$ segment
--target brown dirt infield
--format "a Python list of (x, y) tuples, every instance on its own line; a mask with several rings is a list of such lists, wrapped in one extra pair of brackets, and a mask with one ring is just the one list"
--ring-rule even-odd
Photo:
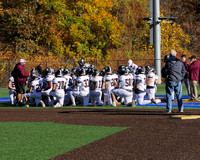
[[(0, 109), (0, 122), (44, 122), (51, 121), (59, 123), (83, 125), (106, 126), (114, 126), (129, 127), (128, 129), (105, 138), (76, 149), (54, 158), (54, 160), (131, 160), (170, 160), (196, 160), (200, 159), (200, 119), (192, 120), (171, 119), (170, 115), (162, 113), (165, 110), (131, 109), (70, 109), (66, 108), (60, 109)], [(199, 115), (200, 110), (185, 110), (185, 115)]]

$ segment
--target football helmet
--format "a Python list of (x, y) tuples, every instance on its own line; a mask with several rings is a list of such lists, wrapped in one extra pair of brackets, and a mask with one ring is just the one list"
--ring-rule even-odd
[(146, 74), (147, 74), (154, 69), (153, 68), (152, 66), (146, 66), (145, 69)]
[(44, 70), (44, 74), (47, 75), (53, 74), (53, 70), (49, 67), (48, 67)]
[(76, 75), (78, 76), (82, 76), (86, 75), (86, 72), (84, 68), (78, 68), (76, 71)]
[(99, 75), (99, 71), (96, 69), (94, 69), (92, 76), (94, 76)]
[(82, 67), (83, 65), (84, 67), (85, 61), (83, 58), (80, 58), (78, 62), (80, 64), (78, 65)]
[(72, 76), (76, 74), (76, 70), (78, 70), (76, 68), (72, 68), (71, 71), (71, 76)]
[(64, 74), (62, 74), (62, 69), (61, 68), (59, 69), (55, 72), (55, 75), (56, 77), (60, 77)]
[(120, 75), (128, 74), (129, 72), (129, 67), (126, 65), (122, 65), (118, 67), (118, 71), (117, 71), (119, 74)]
[(68, 69), (64, 69), (63, 71), (63, 75), (70, 75), (71, 73), (72, 72)]
[(95, 68), (94, 65), (91, 64), (89, 67), (90, 68), (87, 68), (86, 72), (88, 75), (92, 75), (94, 71)]
[(152, 72), (156, 74), (156, 68), (154, 67), (152, 67)]
[(104, 77), (105, 75), (105, 68), (101, 70), (100, 75), (100, 76)]
[(112, 68), (110, 66), (106, 66), (108, 67), (105, 67), (105, 70), (106, 74), (112, 74), (113, 72)]
[(38, 72), (35, 68), (31, 70), (31, 74), (38, 74)]
[(141, 66), (137, 66), (139, 67), (137, 68), (135, 74), (145, 74), (145, 67)]

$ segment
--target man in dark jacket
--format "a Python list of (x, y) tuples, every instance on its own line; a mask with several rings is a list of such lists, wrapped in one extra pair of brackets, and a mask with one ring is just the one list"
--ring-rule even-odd
[(167, 62), (165, 66), (165, 71), (167, 76), (166, 77), (166, 94), (167, 104), (165, 113), (171, 113), (172, 111), (172, 96), (173, 90), (175, 93), (177, 98), (179, 111), (181, 113), (183, 112), (183, 108), (182, 93), (182, 85), (181, 81), (182, 81), (185, 75), (185, 69), (184, 65), (180, 60), (176, 58), (176, 52), (175, 50), (171, 50), (170, 53), (170, 60), (168, 61)]
[(190, 88), (191, 92), (191, 100), (199, 101), (198, 100), (197, 85), (199, 78), (199, 61), (197, 60), (195, 55), (192, 55), (190, 58), (189, 73)]
[(18, 63), (16, 65), (12, 73), (13, 73), (14, 80), (16, 88), (17, 96), (18, 105), (21, 106), (22, 106), (22, 104), (23, 96), (25, 92), (25, 88), (27, 77), (29, 77), (29, 73), (28, 75), (24, 67), (24, 66), (26, 62), (24, 59), (20, 59)]

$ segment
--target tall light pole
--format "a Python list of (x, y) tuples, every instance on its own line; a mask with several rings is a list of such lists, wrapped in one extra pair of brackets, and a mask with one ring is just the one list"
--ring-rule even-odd
[(143, 19), (148, 21), (150, 24), (150, 43), (154, 45), (154, 63), (156, 70), (156, 72), (158, 76), (158, 84), (161, 84), (161, 24), (162, 20), (169, 20), (171, 21), (177, 19), (174, 17), (160, 17), (160, 0), (150, 0), (150, 17), (144, 18)]
[(153, 36), (154, 52), (154, 62), (156, 70), (156, 72), (158, 76), (158, 84), (161, 84), (161, 26), (159, 18), (160, 16), (160, 0), (153, 0)]

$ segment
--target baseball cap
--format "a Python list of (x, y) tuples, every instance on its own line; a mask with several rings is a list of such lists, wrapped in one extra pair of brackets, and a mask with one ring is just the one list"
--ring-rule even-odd
[(188, 59), (194, 59), (192, 58), (196, 59), (196, 57), (197, 56), (193, 55)]
[(129, 60), (128, 61), (128, 66), (132, 66), (130, 65), (133, 63), (131, 59)]
[(21, 59), (20, 58), (19, 63), (27, 62), (23, 59)]

